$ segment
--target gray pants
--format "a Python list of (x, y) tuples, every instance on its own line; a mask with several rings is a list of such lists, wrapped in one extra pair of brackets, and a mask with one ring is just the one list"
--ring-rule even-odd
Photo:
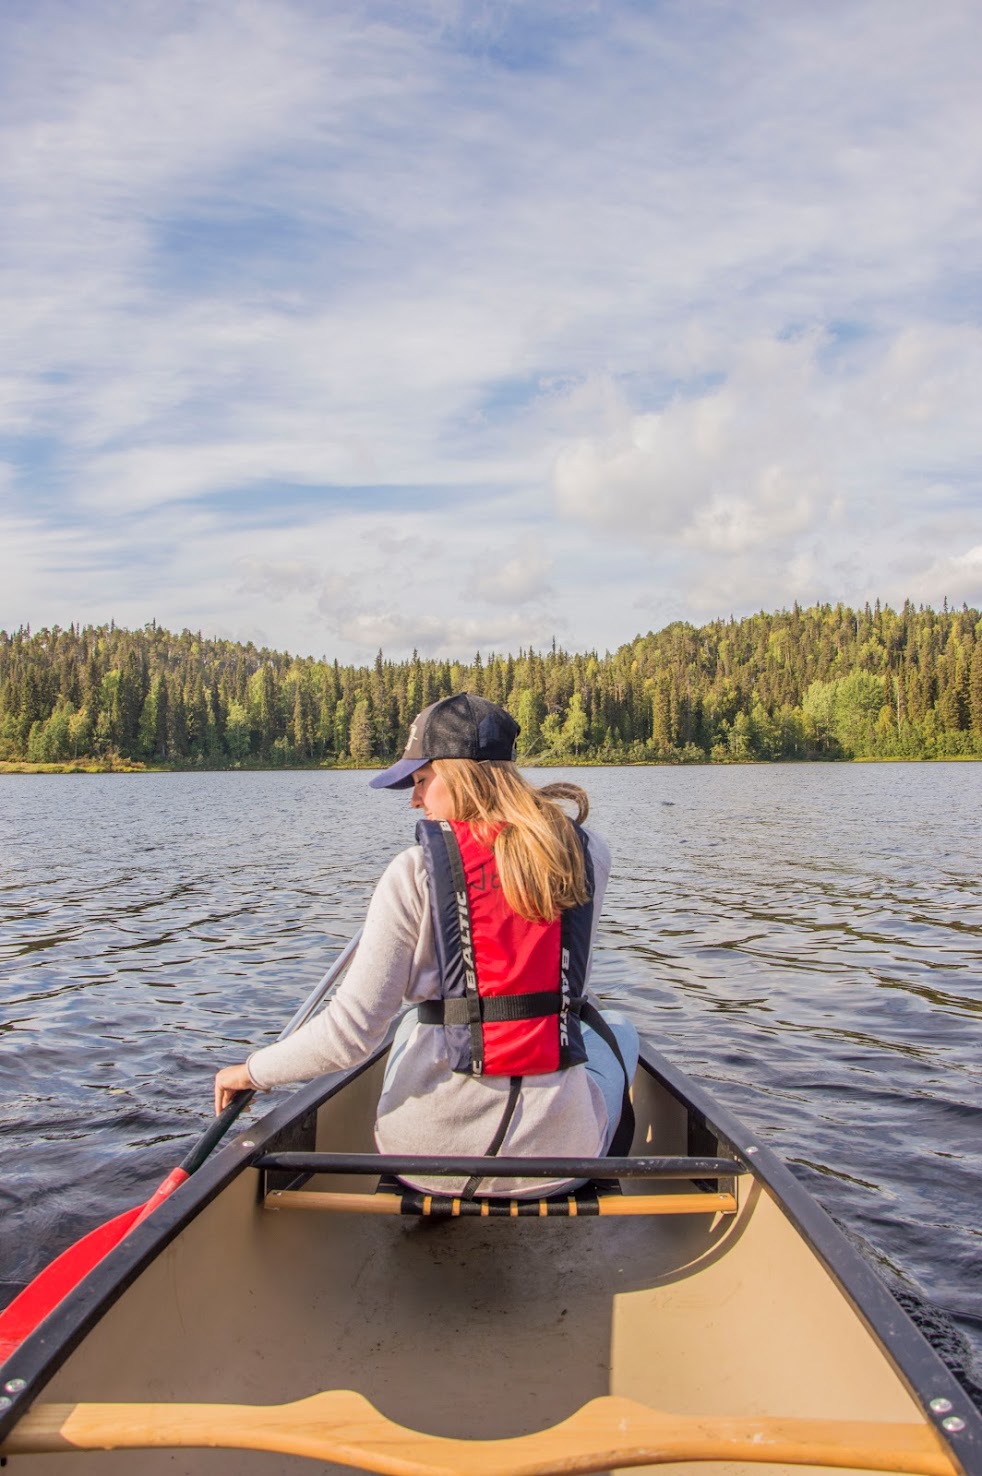
[[(605, 1147), (609, 1148), (619, 1121), (623, 1101), (625, 1073), (611, 1048), (586, 1022), (582, 1022), (582, 1035), (588, 1058), (585, 1067), (601, 1088), (607, 1105), (609, 1128)], [(627, 1073), (629, 1085), (633, 1079), (639, 1059), (639, 1039), (637, 1030), (629, 1019), (619, 1011), (604, 1007), (602, 1011), (603, 1017), (617, 1041)]]

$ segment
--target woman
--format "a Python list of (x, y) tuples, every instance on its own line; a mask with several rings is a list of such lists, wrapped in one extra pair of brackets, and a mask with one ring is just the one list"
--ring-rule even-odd
[[(357, 1065), (372, 1053), (405, 1003), (412, 1006), (399, 1026), (390, 1052), (377, 1114), (376, 1142), (382, 1153), (409, 1155), (601, 1156), (613, 1143), (637, 1060), (638, 1038), (629, 1021), (612, 1012), (604, 1018), (585, 994), (591, 951), (611, 863), (603, 838), (580, 829), (588, 807), (585, 793), (571, 784), (532, 789), (513, 763), (518, 726), (503, 708), (466, 692), (433, 704), (415, 718), (403, 758), (370, 781), (372, 788), (412, 788), (411, 806), (423, 813), (415, 845), (393, 859), (373, 893), (357, 955), (327, 1008), (290, 1037), (218, 1072), (215, 1081), (216, 1113), (242, 1088), (266, 1089)], [(536, 1195), (566, 1188), (568, 1181), (412, 1181), (415, 1187), (454, 1193)], [(556, 801), (577, 802), (578, 822), (572, 822)]]

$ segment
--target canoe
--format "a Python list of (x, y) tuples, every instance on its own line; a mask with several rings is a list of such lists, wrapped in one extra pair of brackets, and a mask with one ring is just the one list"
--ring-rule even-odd
[[(774, 1155), (675, 1066), (645, 1042), (633, 1092), (637, 1126), (630, 1160), (558, 1161), (592, 1177), (577, 1193), (543, 1201), (469, 1201), (406, 1191), (389, 1175), (409, 1162), (374, 1158), (372, 1126), (386, 1050), (357, 1070), (312, 1081), (246, 1128), (110, 1252), (28, 1338), (1, 1369), (0, 1447), (14, 1476), (83, 1476), (87, 1472), (219, 1476), (360, 1469), (414, 1476), (462, 1471), (517, 1476), (690, 1465), (723, 1474), (763, 1461), (776, 1470), (828, 1467), (982, 1476), (982, 1419), (960, 1385), (835, 1225)], [(488, 1167), (487, 1160), (416, 1161), (427, 1173)], [(541, 1172), (542, 1163), (507, 1161), (499, 1172)]]

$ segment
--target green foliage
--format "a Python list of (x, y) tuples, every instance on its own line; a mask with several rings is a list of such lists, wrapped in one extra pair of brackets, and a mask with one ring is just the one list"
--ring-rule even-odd
[(521, 728), (517, 746), (520, 756), (534, 756), (541, 746), (542, 722), (546, 714), (544, 700), (541, 694), (529, 687), (512, 687), (507, 703), (509, 711), (514, 715)]
[(805, 726), (806, 739), (816, 752), (830, 755), (836, 752), (836, 699), (837, 683), (817, 680), (810, 683), (804, 695), (802, 709)]
[(250, 757), (250, 725), (248, 712), (241, 703), (232, 700), (228, 707), (225, 728), (225, 741), (227, 754), (233, 762), (239, 764)]
[(860, 668), (851, 672), (835, 684), (835, 733), (843, 752), (851, 755), (875, 752), (876, 726), (883, 704), (884, 691), (883, 680)]
[(589, 722), (580, 692), (574, 690), (570, 698), (565, 719), (562, 727), (561, 734), (564, 751), (578, 755), (584, 750), (589, 730)]
[(392, 664), (380, 650), (371, 666), (352, 667), (151, 626), (132, 632), (109, 626), (0, 633), (0, 761), (53, 763), (85, 759), (163, 763), (173, 766), (250, 766), (388, 762), (400, 753), (409, 721), (422, 707), (458, 689), (478, 691), (507, 706), (520, 722), (519, 757), (532, 762), (729, 762), (856, 757), (945, 758), (982, 757), (982, 620), (977, 610), (936, 611), (907, 604), (900, 611), (825, 605), (711, 623), (699, 629), (681, 622), (637, 638), (610, 654), (523, 650), (516, 655), (480, 654), (469, 664), (412, 659)]
[(374, 740), (371, 711), (368, 699), (363, 697), (356, 704), (352, 717), (350, 728), (349, 745), (351, 758), (359, 763), (367, 763), (371, 761), (374, 751)]

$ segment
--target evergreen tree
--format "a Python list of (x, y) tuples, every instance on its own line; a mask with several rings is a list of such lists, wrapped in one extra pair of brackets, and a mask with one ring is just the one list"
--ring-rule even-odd
[(0, 633), (0, 758), (49, 762), (111, 754), (173, 764), (392, 760), (399, 752), (409, 720), (422, 708), (457, 689), (478, 690), (509, 707), (521, 725), (519, 756), (532, 761), (576, 757), (609, 761), (874, 756), (982, 755), (982, 623), (976, 610), (891, 609), (878, 604), (858, 611), (825, 605), (713, 622), (698, 629), (681, 622), (635, 639), (600, 659), (594, 652), (569, 653), (554, 645), (543, 656), (529, 648), (504, 656), (475, 654), (472, 665), (420, 659), (393, 664), (379, 652), (370, 668), (299, 658), (183, 631), (178, 635), (152, 624), (133, 632), (106, 626)]
[(348, 746), (352, 759), (360, 763), (368, 763), (373, 759), (375, 746), (371, 712), (368, 700), (362, 697), (356, 704), (352, 716)]

